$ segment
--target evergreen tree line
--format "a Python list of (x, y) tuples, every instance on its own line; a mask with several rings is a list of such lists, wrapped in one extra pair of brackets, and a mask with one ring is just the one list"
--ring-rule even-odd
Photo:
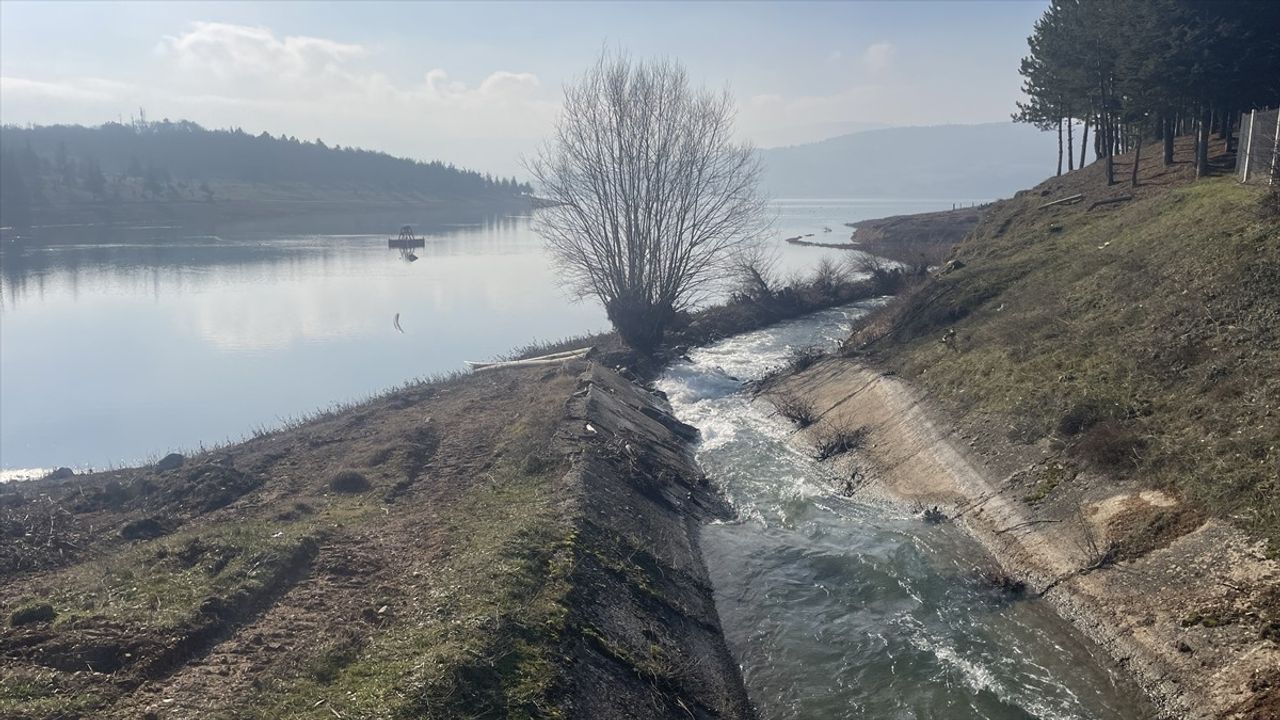
[(1163, 139), (1163, 162), (1171, 165), (1176, 135), (1195, 135), (1197, 177), (1207, 173), (1209, 137), (1214, 133), (1231, 144), (1239, 112), (1280, 103), (1280, 2), (1268, 0), (1052, 0), (1028, 39), (1030, 54), (1020, 62), (1026, 100), (1018, 102), (1014, 120), (1059, 132), (1058, 175), (1063, 171), (1064, 149), (1068, 171), (1075, 168), (1074, 126), (1082, 124), (1078, 165), (1084, 167), (1091, 132), (1095, 158), (1105, 160), (1108, 184), (1116, 182), (1112, 156), (1134, 149), (1131, 182), (1136, 183), (1141, 143)]
[(100, 200), (112, 199), (108, 178), (135, 178), (147, 198), (177, 199), (180, 187), (190, 196), (213, 201), (215, 193), (209, 182), (279, 183), (336, 188), (359, 188), (377, 191), (418, 193), (441, 198), (500, 198), (532, 193), (531, 187), (512, 178), (498, 178), (437, 161), (422, 162), (368, 150), (329, 146), (319, 139), (308, 142), (293, 137), (249, 134), (239, 128), (212, 131), (190, 121), (147, 122), (141, 119), (127, 124), (113, 122), (94, 127), (63, 125), (0, 128), (0, 173), (6, 224), (22, 224), (17, 218), (29, 216), (29, 208), (67, 197), (67, 190), (78, 190)]

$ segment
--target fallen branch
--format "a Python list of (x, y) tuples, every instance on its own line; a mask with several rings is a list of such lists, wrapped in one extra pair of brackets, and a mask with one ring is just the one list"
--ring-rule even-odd
[(588, 347), (581, 349), (550, 354), (526, 359), (506, 361), (465, 361), (474, 371), (503, 367), (527, 366), (553, 364), (586, 357), (594, 347)]
[(1042, 209), (1053, 206), (1063, 204), (1069, 204), (1083, 200), (1083, 194), (1076, 194), (1071, 196), (1057, 200), (1042, 204), (1036, 209)]

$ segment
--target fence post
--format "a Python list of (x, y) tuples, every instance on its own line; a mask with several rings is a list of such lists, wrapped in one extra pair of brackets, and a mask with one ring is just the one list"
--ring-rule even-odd
[(1273, 150), (1271, 159), (1269, 176), (1268, 181), (1269, 186), (1275, 184), (1277, 163), (1277, 155), (1280, 154), (1280, 107), (1277, 107), (1276, 112), (1277, 119), (1276, 123), (1275, 138), (1273, 142)]
[(1241, 180), (1242, 184), (1247, 184), (1249, 179), (1249, 169), (1252, 147), (1252, 142), (1256, 121), (1256, 109), (1253, 109), (1250, 114), (1249, 123), (1249, 132), (1244, 155), (1244, 161)]

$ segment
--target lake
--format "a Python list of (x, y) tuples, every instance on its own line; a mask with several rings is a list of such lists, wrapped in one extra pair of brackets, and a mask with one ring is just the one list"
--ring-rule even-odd
[[(254, 431), (343, 402), (356, 401), (417, 378), (462, 369), (464, 360), (490, 358), (536, 340), (551, 340), (606, 329), (604, 313), (594, 302), (574, 302), (563, 293), (526, 214), (435, 221), (431, 218), (368, 216), (284, 220), (235, 226), (197, 235), (166, 227), (45, 229), (42, 242), (0, 248), (0, 465), (9, 479), (63, 465), (81, 469), (133, 465), (165, 454), (242, 439)], [(776, 200), (772, 235), (782, 272), (804, 271), (835, 251), (785, 245), (780, 238), (813, 233), (817, 242), (844, 242), (849, 221), (950, 208), (950, 200), (823, 200)], [(409, 220), (428, 238), (415, 263), (387, 246), (387, 237)]]

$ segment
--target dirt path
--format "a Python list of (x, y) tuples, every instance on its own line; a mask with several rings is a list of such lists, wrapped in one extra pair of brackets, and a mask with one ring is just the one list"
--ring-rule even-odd
[(848, 474), (856, 467), (868, 481), (857, 491), (925, 507), (939, 506), (983, 543), (1008, 575), (1027, 584), (1108, 651), (1149, 691), (1167, 718), (1273, 718), (1280, 677), (1280, 646), (1271, 635), (1280, 619), (1280, 564), (1266, 557), (1264, 546), (1221, 522), (1204, 520), (1164, 493), (1082, 473), (1064, 482), (1065, 469), (1046, 446), (1016, 447), (1000, 440), (998, 428), (953, 428), (911, 386), (844, 359), (828, 359), (778, 385), (771, 392), (808, 398), (828, 426), (869, 429), (862, 449), (840, 460)]

